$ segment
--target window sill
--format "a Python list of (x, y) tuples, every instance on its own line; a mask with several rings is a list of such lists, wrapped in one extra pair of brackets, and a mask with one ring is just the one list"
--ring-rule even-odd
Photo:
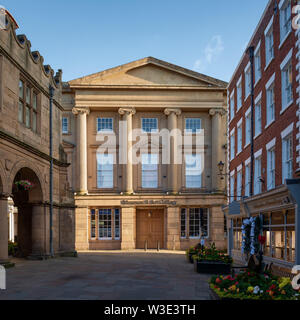
[(250, 142), (248, 142), (244, 147), (245, 150), (249, 145), (250, 147)]
[(261, 135), (263, 133), (261, 132), (257, 134), (254, 136), (254, 140), (255, 139)]
[(275, 121), (275, 119), (272, 120), (272, 121), (267, 124), (266, 123), (265, 129), (266, 129), (272, 125)]
[(293, 100), (292, 100), (280, 111), (280, 115), (281, 115), (293, 104)]
[(287, 38), (288, 38), (292, 31), (293, 30), (290, 30), (281, 41), (278, 48), (281, 49), (281, 48), (285, 42)]
[(243, 150), (241, 150), (237, 152), (236, 157), (240, 155), (241, 154)]
[(245, 96), (244, 102), (247, 100), (250, 95), (250, 91), (247, 96)]
[(273, 56), (265, 67), (264, 70), (265, 71), (266, 71), (274, 59), (274, 56)]
[(257, 85), (260, 81), (261, 79), (261, 75), (260, 78), (256, 80), (255, 84), (254, 85), (255, 88)]

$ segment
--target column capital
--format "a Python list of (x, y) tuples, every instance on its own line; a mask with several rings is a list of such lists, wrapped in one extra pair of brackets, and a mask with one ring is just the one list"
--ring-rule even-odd
[(136, 113), (136, 109), (132, 107), (123, 107), (125, 108), (121, 107), (123, 108), (119, 108), (118, 113), (121, 115), (129, 114), (131, 115), (135, 115)]
[(223, 116), (227, 113), (225, 109), (223, 108), (212, 108), (214, 109), (210, 109), (209, 112), (210, 116), (215, 116), (217, 114), (221, 114), (219, 115)]
[(173, 113), (177, 116), (180, 116), (182, 112), (181, 109), (177, 108), (167, 108), (164, 110), (164, 114), (168, 116)]
[(79, 115), (80, 113), (80, 115), (84, 114), (89, 115), (90, 113), (90, 108), (80, 107), (75, 107), (72, 109), (72, 113), (75, 115)]

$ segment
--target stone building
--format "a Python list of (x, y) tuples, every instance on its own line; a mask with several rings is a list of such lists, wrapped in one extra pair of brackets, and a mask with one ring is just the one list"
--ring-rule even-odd
[[(43, 65), (43, 58), (38, 51), (31, 52), (31, 44), (25, 35), (16, 35), (17, 25), (11, 15), (6, 14), (6, 28), (0, 30), (0, 261), (8, 260), (8, 239), (18, 241), (20, 256), (46, 256), (50, 254), (49, 225), (50, 188), (49, 184), (50, 160), (49, 151), (50, 145), (49, 124), (50, 86), (54, 87), (53, 112), (53, 245), (55, 254), (66, 252), (74, 252), (74, 200), (69, 188), (67, 173), (68, 166), (62, 145), (61, 120), (63, 109), (61, 102), (62, 93), (61, 70), (54, 75), (53, 71), (49, 65)], [(28, 189), (24, 184), (27, 180), (30, 184)]]
[[(229, 117), (228, 141), (229, 185), (228, 191), (230, 202), (225, 211), (229, 220), (229, 249), (235, 260), (241, 260), (242, 232), (242, 223), (245, 218), (260, 216), (263, 226), (263, 232), (266, 237), (266, 243), (264, 247), (264, 259), (269, 263), (273, 263), (283, 269), (289, 269), (295, 264), (300, 264), (300, 180), (296, 178), (300, 163), (299, 150), (299, 130), (300, 126), (299, 117), (299, 47), (298, 32), (292, 26), (293, 15), (292, 9), (295, 2), (290, 0), (270, 0), (247, 46), (253, 50), (253, 109), (251, 101), (251, 71), (250, 54), (244, 53), (228, 85)], [(253, 128), (251, 124), (251, 114), (253, 118)], [(251, 174), (251, 162), (253, 166), (253, 174)]]
[[(226, 163), (226, 126), (227, 112), (226, 83), (222, 81), (194, 72), (154, 58), (149, 57), (65, 83), (63, 90), (63, 106), (65, 110), (62, 121), (64, 148), (70, 163), (69, 172), (72, 178), (72, 187), (75, 192), (76, 216), (76, 249), (80, 250), (149, 248), (184, 249), (198, 242), (201, 236), (205, 238), (207, 243), (215, 242), (219, 248), (225, 248), (224, 215), (221, 208), (226, 202), (225, 187), (226, 179), (218, 175), (218, 165), (221, 161)], [(201, 141), (199, 145), (188, 138)], [(168, 154), (166, 161), (164, 153)]]

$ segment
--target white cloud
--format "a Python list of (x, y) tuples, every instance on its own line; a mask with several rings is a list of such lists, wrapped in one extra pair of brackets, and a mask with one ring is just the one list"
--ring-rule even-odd
[(201, 72), (205, 71), (208, 66), (214, 62), (215, 62), (218, 57), (224, 50), (224, 44), (221, 36), (219, 35), (214, 35), (210, 40), (206, 46), (204, 50), (201, 58), (196, 60), (194, 64), (194, 69)]

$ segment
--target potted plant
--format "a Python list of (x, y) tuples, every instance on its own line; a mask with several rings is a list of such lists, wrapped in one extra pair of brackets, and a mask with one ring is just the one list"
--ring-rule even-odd
[(223, 251), (217, 250), (214, 243), (208, 248), (204, 248), (195, 255), (193, 256), (194, 264), (194, 268), (195, 272), (201, 273), (212, 274), (229, 274), (231, 271), (231, 266), (233, 261), (232, 258)]
[(21, 181), (16, 181), (15, 184), (18, 188), (19, 191), (27, 191), (31, 190), (34, 186), (34, 184), (28, 180), (19, 180)]
[(202, 250), (200, 246), (198, 245), (194, 246), (191, 246), (186, 252), (186, 257), (188, 262), (190, 263), (194, 263), (193, 256), (196, 255)]

